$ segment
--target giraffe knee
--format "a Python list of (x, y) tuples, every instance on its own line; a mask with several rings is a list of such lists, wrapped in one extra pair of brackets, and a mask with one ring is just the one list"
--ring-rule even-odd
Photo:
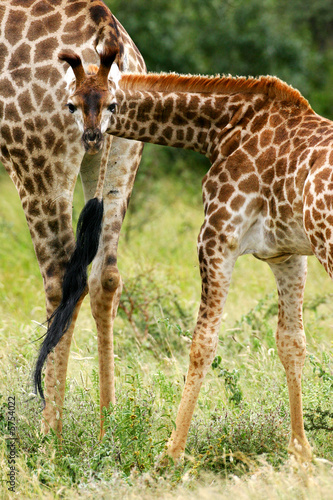
[(215, 349), (205, 349), (195, 352), (191, 352), (190, 357), (190, 366), (194, 369), (204, 377), (208, 371), (214, 359), (215, 355)]
[(217, 348), (218, 339), (217, 335), (212, 335), (208, 337), (202, 338), (205, 336), (201, 333), (195, 333), (192, 344), (190, 354), (190, 362), (193, 367), (204, 372), (204, 373), (208, 370), (212, 363), (216, 354)]
[(303, 367), (306, 355), (306, 344), (305, 335), (303, 330), (296, 332), (289, 332), (278, 330), (276, 334), (276, 341), (278, 353), (280, 360), (286, 370), (291, 366), (296, 364), (301, 367)]
[(119, 287), (121, 278), (118, 270), (116, 267), (112, 266), (113, 267), (109, 267), (102, 271), (101, 281), (102, 287), (105, 290), (109, 292), (114, 293), (117, 289)]
[(53, 308), (57, 307), (61, 301), (62, 297), (62, 283), (60, 280), (56, 280), (52, 279), (45, 283), (45, 290), (46, 300), (49, 305)]

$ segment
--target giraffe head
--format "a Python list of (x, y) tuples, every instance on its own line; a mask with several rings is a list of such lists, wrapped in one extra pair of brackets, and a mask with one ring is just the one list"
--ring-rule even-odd
[(120, 71), (115, 61), (117, 54), (117, 49), (108, 48), (100, 52), (100, 67), (93, 65), (89, 66), (87, 72), (85, 72), (81, 59), (77, 54), (70, 50), (62, 51), (58, 56), (60, 60), (65, 61), (70, 65), (65, 77), (65, 80), (70, 93), (67, 104), (69, 112), (72, 113), (80, 129), (83, 133), (82, 137), (82, 141), (87, 153), (94, 154), (101, 150), (103, 142), (103, 135), (108, 127), (111, 115), (116, 111), (117, 105), (115, 98), (115, 92), (118, 87), (118, 82), (120, 78)]

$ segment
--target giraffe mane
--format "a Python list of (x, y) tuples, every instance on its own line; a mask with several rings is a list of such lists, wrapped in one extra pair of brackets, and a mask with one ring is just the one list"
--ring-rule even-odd
[(276, 77), (272, 76), (262, 76), (258, 78), (250, 77), (214, 76), (186, 75), (182, 75), (174, 73), (151, 73), (149, 74), (124, 74), (119, 83), (120, 87), (125, 90), (141, 90), (152, 91), (206, 93), (212, 93), (216, 94), (223, 93), (231, 94), (236, 93), (265, 94), (269, 97), (284, 101), (291, 102), (300, 107), (311, 109), (309, 102), (305, 99), (299, 91)]

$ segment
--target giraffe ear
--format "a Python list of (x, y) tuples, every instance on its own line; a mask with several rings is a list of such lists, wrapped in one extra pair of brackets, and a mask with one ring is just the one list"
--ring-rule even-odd
[(118, 84), (121, 77), (122, 76), (118, 66), (115, 62), (111, 66), (110, 71), (108, 75), (108, 80), (113, 83), (115, 84), (116, 88), (120, 88)]
[(73, 92), (75, 89), (76, 82), (76, 78), (73, 70), (72, 67), (69, 67), (66, 72), (64, 79), (66, 83), (66, 90)]

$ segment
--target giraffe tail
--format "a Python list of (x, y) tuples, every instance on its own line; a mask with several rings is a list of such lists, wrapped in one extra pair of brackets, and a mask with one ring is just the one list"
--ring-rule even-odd
[(97, 253), (102, 226), (103, 214), (103, 200), (96, 197), (87, 202), (80, 215), (77, 227), (76, 240), (76, 247), (69, 261), (64, 275), (62, 289), (62, 299), (59, 306), (48, 320), (48, 329), (40, 349), (35, 368), (33, 377), (34, 381), (35, 393), (40, 395), (44, 402), (44, 395), (42, 385), (42, 370), (48, 355), (51, 351), (58, 343), (70, 326), (75, 308), (87, 285), (87, 268), (94, 258)]

